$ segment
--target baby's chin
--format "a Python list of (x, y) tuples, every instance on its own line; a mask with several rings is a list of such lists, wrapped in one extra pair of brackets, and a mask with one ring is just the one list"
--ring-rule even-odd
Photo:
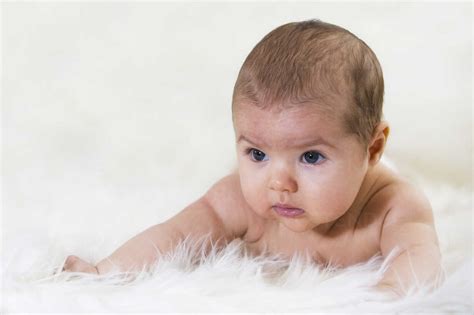
[[(300, 215), (293, 217), (289, 217), (283, 216), (279, 214), (271, 207), (263, 211), (255, 211), (259, 216), (266, 220), (275, 221), (289, 230), (296, 233), (302, 233), (307, 232), (312, 230), (316, 231), (319, 227), (324, 228), (325, 225), (329, 224), (328, 222), (317, 219), (313, 217), (310, 217), (307, 211)], [(259, 208), (263, 210), (263, 207)]]
[(312, 231), (318, 234), (324, 235), (331, 226), (333, 225), (334, 221), (328, 221), (316, 222), (313, 217), (311, 219), (306, 215), (297, 218), (293, 218), (277, 217), (276, 220), (278, 220), (280, 224), (286, 227), (287, 229), (296, 233), (303, 233)]
[(305, 217), (295, 218), (288, 218), (280, 217), (282, 218), (277, 218), (280, 224), (284, 225), (285, 227), (293, 232), (298, 233), (302, 233), (307, 232), (314, 229), (314, 228), (318, 226), (318, 224), (316, 224), (310, 221), (306, 218)]

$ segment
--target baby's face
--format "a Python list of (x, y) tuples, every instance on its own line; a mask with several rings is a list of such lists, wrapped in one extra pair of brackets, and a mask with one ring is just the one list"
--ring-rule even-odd
[[(342, 119), (328, 116), (314, 105), (306, 105), (284, 110), (280, 112), (261, 109), (253, 105), (241, 103), (237, 106), (234, 113), (234, 127), (236, 136), (239, 171), (242, 191), (247, 202), (260, 216), (278, 221), (294, 232), (304, 232), (335, 220), (341, 216), (350, 208), (356, 197), (368, 168), (368, 162), (363, 148), (355, 136), (344, 132)], [(302, 210), (284, 210), (285, 206), (291, 208), (298, 208)]]

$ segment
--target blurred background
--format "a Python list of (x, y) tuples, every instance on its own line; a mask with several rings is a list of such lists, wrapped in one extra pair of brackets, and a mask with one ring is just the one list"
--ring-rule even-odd
[(68, 243), (84, 239), (97, 240), (97, 234), (115, 238), (111, 249), (148, 226), (165, 220), (199, 197), (218, 179), (230, 172), (236, 162), (230, 106), (233, 86), (240, 67), (247, 55), (262, 37), (275, 28), (285, 23), (315, 18), (344, 27), (365, 41), (376, 53), (383, 68), (385, 81), (385, 118), (392, 124), (387, 153), (402, 173), (411, 174), (415, 172), (428, 181), (472, 190), (472, 4), (431, 2), (407, 3), (367, 3), (309, 2), (275, 3), (263, 2), (219, 3), (215, 2), (69, 3), (2, 3), (2, 137), (3, 237), (38, 231)]

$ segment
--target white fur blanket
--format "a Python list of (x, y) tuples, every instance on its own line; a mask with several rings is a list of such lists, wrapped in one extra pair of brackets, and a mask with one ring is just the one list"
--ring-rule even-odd
[(384, 113), (394, 129), (388, 145), (413, 168), (423, 165), (424, 172), (449, 181), (467, 183), (471, 167), (472, 59), (472, 3), (359, 3), (292, 1), (282, 3), (192, 2), (160, 3), (100, 1), (96, 3), (80, 1), (3, 2), (2, 10), (2, 232), (0, 313), (29, 312), (91, 313), (96, 312), (261, 312), (362, 313), (401, 312), (472, 313), (472, 186), (466, 189), (433, 182), (419, 182), (433, 205), (447, 279), (435, 293), (416, 293), (394, 303), (369, 288), (379, 276), (380, 258), (342, 270), (321, 269), (298, 258), (288, 264), (273, 257), (242, 257), (238, 240), (195, 266), (193, 256), (200, 249), (189, 244), (159, 261), (152, 272), (140, 274), (135, 281), (126, 283), (116, 276), (102, 277), (73, 274), (52, 275), (61, 268), (67, 255), (74, 254), (95, 264), (132, 236), (183, 208), (235, 163), (235, 157), (230, 102), (238, 70), (250, 50), (270, 30), (287, 22), (317, 18), (346, 27), (369, 44), (381, 61), (387, 86)]
[(150, 272), (142, 272), (134, 281), (128, 282), (117, 275), (101, 277), (73, 273), (52, 275), (61, 268), (67, 254), (77, 254), (94, 263), (105, 256), (116, 245), (103, 242), (98, 246), (87, 240), (88, 231), (83, 232), (84, 239), (79, 237), (66, 249), (66, 240), (49, 238), (39, 231), (33, 231), (28, 235), (11, 237), (5, 240), (2, 273), (4, 283), (2, 295), (2, 313), (17, 312), (258, 312), (364, 312), (409, 312), (472, 313), (471, 191), (430, 183), (422, 183), (433, 205), (447, 278), (443, 285), (435, 292), (429, 293), (422, 291), (395, 302), (369, 288), (380, 275), (382, 260), (376, 257), (366, 263), (345, 269), (323, 269), (307, 263), (300, 256), (288, 263), (275, 257), (249, 257), (243, 255), (241, 240), (234, 241), (221, 252), (213, 252), (197, 264), (195, 258), (200, 256), (199, 244), (184, 243), (172, 254), (162, 258)]
[(314, 17), (343, 26), (367, 42), (380, 59), (387, 84), (384, 112), (394, 131), (388, 145), (404, 162), (452, 182), (467, 182), (472, 166), (472, 84), (472, 3), (339, 2), (291, 1), (279, 3), (214, 1), (204, 2), (94, 1), (3, 1), (0, 5), (2, 21), (2, 230), (0, 313), (29, 312), (91, 313), (96, 312), (327, 312), (358, 313), (405, 312), (472, 313), (472, 186), (466, 189), (433, 182), (419, 182), (433, 205), (447, 279), (436, 292), (414, 294), (394, 303), (369, 288), (379, 274), (380, 258), (342, 270), (320, 269), (296, 259), (289, 264), (270, 257), (241, 257), (241, 244), (234, 242), (223, 251), (213, 254), (196, 266), (192, 257), (200, 249), (189, 244), (159, 261), (152, 272), (139, 275), (135, 281), (127, 283), (115, 276), (105, 277), (54, 273), (61, 268), (67, 255), (75, 254), (95, 264), (135, 234), (171, 215), (199, 196), (235, 162), (230, 102), (238, 70), (253, 46), (278, 25)]

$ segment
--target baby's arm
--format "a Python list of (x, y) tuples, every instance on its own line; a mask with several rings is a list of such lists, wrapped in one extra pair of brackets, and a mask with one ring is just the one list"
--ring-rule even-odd
[(105, 274), (112, 270), (115, 266), (121, 271), (139, 271), (143, 267), (154, 263), (160, 255), (173, 250), (180, 241), (189, 235), (193, 239), (208, 235), (215, 246), (222, 246), (232, 239), (243, 236), (247, 229), (248, 215), (247, 208), (239, 204), (240, 196), (240, 187), (237, 174), (231, 174), (218, 181), (204, 196), (187, 207), (169, 220), (151, 227), (137, 235), (125, 243), (108, 257), (102, 260), (95, 266), (88, 263), (75, 256), (69, 256), (63, 270)]
[(377, 287), (381, 289), (388, 289), (400, 296), (404, 295), (409, 287), (416, 285), (427, 285), (432, 288), (438, 284), (436, 280), (442, 280), (441, 256), (434, 224), (432, 211), (429, 202), (423, 194), (413, 189), (402, 189), (385, 218), (381, 233), (381, 253), (386, 257), (392, 250), (396, 250), (395, 256)]

